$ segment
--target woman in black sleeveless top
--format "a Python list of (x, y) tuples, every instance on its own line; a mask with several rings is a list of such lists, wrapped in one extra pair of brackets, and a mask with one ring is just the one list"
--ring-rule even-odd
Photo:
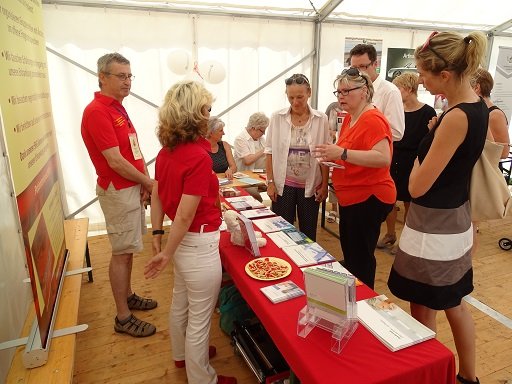
[(482, 151), (485, 142), (488, 120), (487, 106), (471, 87), (470, 80), (485, 57), (486, 47), (486, 36), (479, 32), (474, 32), (465, 37), (453, 32), (438, 33), (434, 31), (423, 45), (414, 50), (420, 81), (431, 94), (445, 94), (450, 107), (425, 137), (420, 144), (409, 182), (409, 192), (413, 198), (400, 239), (399, 247), (388, 281), (388, 286), (394, 295), (410, 302), (411, 315), (431, 329), (436, 330), (436, 315), (438, 310), (444, 310), (452, 331), (459, 360), (458, 382), (464, 384), (479, 383), (475, 370), (475, 333), (472, 315), (461, 298), (473, 291), (473, 275), (471, 253), (473, 234), (469, 201), (469, 183), (472, 169)]
[(213, 171), (216, 173), (225, 173), (225, 175), (228, 179), (232, 179), (234, 174), (237, 170), (236, 164), (233, 157), (230, 145), (226, 142), (221, 140), (224, 133), (224, 123), (219, 117), (210, 117), (208, 124), (208, 130), (206, 138), (209, 140), (212, 148), (210, 155), (213, 161)]

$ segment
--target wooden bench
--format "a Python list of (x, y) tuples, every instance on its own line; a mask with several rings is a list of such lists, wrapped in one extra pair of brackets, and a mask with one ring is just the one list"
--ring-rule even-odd
[[(76, 334), (52, 338), (47, 363), (41, 367), (30, 369), (25, 368), (22, 361), (24, 346), (17, 348), (7, 378), (7, 383), (59, 384), (72, 382), (74, 363)], [(66, 247), (69, 251), (67, 271), (83, 268), (84, 256), (89, 267), (91, 260), (87, 260), (88, 256), (87, 236), (88, 230), (88, 218), (65, 220), (64, 224)], [(82, 281), (82, 274), (65, 277), (54, 327), (55, 330), (77, 325), (78, 311)], [(26, 319), (23, 334), (28, 334), (34, 320), (35, 312), (33, 308)], [(91, 282), (92, 275), (88, 275)]]

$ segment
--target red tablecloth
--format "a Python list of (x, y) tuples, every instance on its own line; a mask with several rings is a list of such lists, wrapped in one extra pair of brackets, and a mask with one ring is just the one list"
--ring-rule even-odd
[[(451, 384), (455, 383), (456, 367), (453, 353), (437, 340), (433, 339), (393, 353), (360, 324), (357, 329), (340, 354), (330, 351), (331, 339), (329, 332), (316, 328), (305, 338), (298, 336), (296, 332), (298, 313), (306, 304), (305, 296), (273, 305), (259, 289), (272, 283), (253, 279), (246, 274), (244, 267), (253, 257), (244, 248), (230, 244), (230, 234), (224, 231), (221, 236), (220, 250), (223, 266), (230, 275), (244, 298), (254, 311), (293, 371), (303, 384), (373, 383), (392, 384)], [(267, 246), (260, 249), (262, 256), (273, 256), (287, 260), (293, 267), (292, 274), (288, 277), (304, 289), (302, 271), (269, 239)], [(364, 285), (357, 288), (357, 300), (364, 299), (377, 295), (374, 291)]]

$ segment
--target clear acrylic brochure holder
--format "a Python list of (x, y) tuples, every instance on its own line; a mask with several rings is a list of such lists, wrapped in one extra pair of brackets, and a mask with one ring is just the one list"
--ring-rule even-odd
[(315, 273), (312, 277), (305, 268), (304, 273), (307, 301), (307, 305), (302, 308), (298, 315), (297, 330), (297, 334), (305, 339), (316, 326), (332, 334), (331, 343), (331, 351), (339, 354), (347, 343), (357, 328), (358, 324), (356, 297), (356, 280), (353, 276), (337, 272), (329, 272), (337, 275), (335, 279), (329, 279), (329, 276), (325, 277), (323, 282), (321, 276)]

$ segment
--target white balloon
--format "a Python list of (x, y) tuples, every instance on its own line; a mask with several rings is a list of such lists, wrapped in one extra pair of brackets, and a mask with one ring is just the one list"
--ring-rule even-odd
[(169, 53), (167, 61), (168, 66), (171, 71), (179, 75), (183, 75), (187, 73), (191, 70), (193, 66), (190, 54), (186, 51), (182, 49), (178, 49), (180, 50), (175, 50)]
[(213, 84), (217, 84), (223, 81), (226, 76), (226, 72), (224, 66), (220, 62), (213, 60), (209, 60), (199, 64), (199, 72), (205, 81)]

